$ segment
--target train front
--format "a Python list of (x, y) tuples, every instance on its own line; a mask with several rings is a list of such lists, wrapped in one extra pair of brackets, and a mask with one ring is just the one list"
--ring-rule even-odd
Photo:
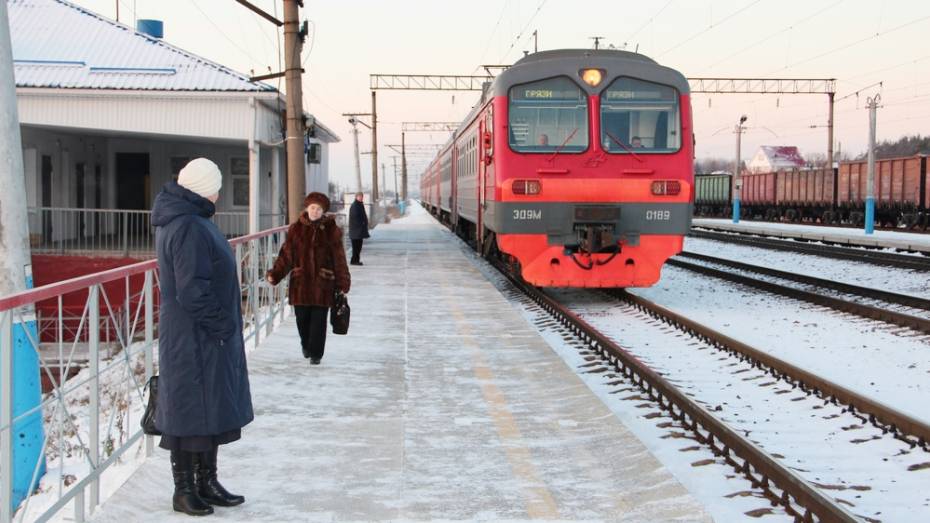
[(527, 56), (497, 78), (493, 86), (493, 165), (486, 174), (494, 180), (494, 199), (487, 204), (484, 223), (496, 236), (498, 248), (519, 261), (523, 278), (534, 285), (562, 287), (641, 287), (656, 284), (664, 261), (681, 251), (691, 221), (693, 201), (693, 145), (688, 83), (684, 76), (643, 56), (621, 51), (547, 51)]

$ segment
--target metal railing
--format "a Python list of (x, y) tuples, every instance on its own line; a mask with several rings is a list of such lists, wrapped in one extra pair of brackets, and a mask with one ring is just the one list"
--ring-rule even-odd
[[(39, 253), (70, 254), (91, 252), (123, 255), (154, 256), (154, 230), (151, 224), (151, 211), (143, 210), (64, 208), (58, 207), (30, 207), (28, 211), (30, 240), (32, 252)], [(238, 237), (249, 233), (248, 212), (217, 212), (212, 219), (227, 238)], [(286, 215), (269, 213), (260, 215), (260, 229), (265, 230), (286, 224)]]
[[(150, 457), (153, 450), (153, 437), (143, 435), (139, 423), (143, 409), (143, 386), (156, 370), (158, 279), (156, 260), (151, 260), (49, 285), (0, 298), (0, 375), (0, 452), (0, 523), (15, 521), (47, 521), (71, 504), (74, 521), (84, 521), (85, 511), (93, 512), (101, 501), (101, 477), (115, 462), (132, 457), (131, 448)], [(270, 268), (287, 232), (285, 226), (230, 240), (238, 265), (238, 275), (242, 293), (244, 338), (256, 345), (272, 331), (276, 319), (283, 319), (287, 294), (286, 285), (271, 287), (264, 282), (264, 273)], [(13, 450), (14, 426), (40, 412), (43, 420), (42, 456), (31, 473), (30, 494), (13, 513)], [(50, 385), (37, 407), (15, 415), (11, 367), (15, 350), (34, 350), (39, 361), (39, 371)], [(26, 323), (37, 304), (51, 302), (57, 306), (56, 342), (42, 344), (39, 337), (27, 332), (28, 347), (14, 348), (13, 325)], [(79, 313), (69, 320), (64, 311), (77, 302)], [(39, 474), (44, 463), (48, 467), (44, 477)], [(108, 346), (102, 335), (114, 338)], [(65, 337), (65, 329), (72, 329), (71, 337)]]

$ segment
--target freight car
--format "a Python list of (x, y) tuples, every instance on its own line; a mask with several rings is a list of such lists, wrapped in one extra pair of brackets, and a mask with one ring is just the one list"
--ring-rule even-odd
[(500, 257), (511, 263), (526, 281), (537, 286), (580, 287), (638, 287), (654, 285), (666, 260), (680, 251), (691, 221), (693, 196), (693, 148), (689, 84), (683, 75), (640, 54), (613, 50), (557, 50), (530, 54), (496, 77), (478, 103), (423, 174), (420, 187), (423, 205), (484, 255)]
[[(748, 219), (835, 224), (863, 225), (867, 175), (867, 161), (840, 162), (838, 168), (752, 173), (742, 175), (741, 216)], [(876, 211), (875, 220), (878, 226), (916, 228), (926, 230), (930, 225), (930, 180), (927, 173), (927, 158), (924, 154), (909, 157), (885, 159), (876, 161), (874, 186)], [(695, 184), (695, 210), (703, 216), (728, 216), (731, 212), (732, 180), (730, 175), (698, 175)]]

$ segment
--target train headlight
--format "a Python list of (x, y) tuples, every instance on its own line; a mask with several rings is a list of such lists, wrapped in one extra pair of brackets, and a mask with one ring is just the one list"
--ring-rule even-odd
[(678, 195), (681, 190), (681, 182), (674, 180), (664, 180), (660, 181), (654, 181), (651, 185), (652, 194), (659, 196), (669, 196)]
[(590, 86), (595, 87), (600, 84), (603, 78), (604, 74), (603, 70), (597, 69), (585, 69), (581, 71), (581, 77), (584, 82)]
[(537, 195), (541, 193), (541, 181), (537, 180), (514, 180), (512, 186), (512, 192), (516, 195)]

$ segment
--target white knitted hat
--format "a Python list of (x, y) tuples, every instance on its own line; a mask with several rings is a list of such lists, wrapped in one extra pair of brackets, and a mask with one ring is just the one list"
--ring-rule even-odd
[(218, 193), (222, 185), (222, 175), (217, 165), (208, 159), (204, 158), (198, 158), (191, 161), (184, 167), (181, 170), (178, 177), (178, 184), (205, 198), (212, 196)]

